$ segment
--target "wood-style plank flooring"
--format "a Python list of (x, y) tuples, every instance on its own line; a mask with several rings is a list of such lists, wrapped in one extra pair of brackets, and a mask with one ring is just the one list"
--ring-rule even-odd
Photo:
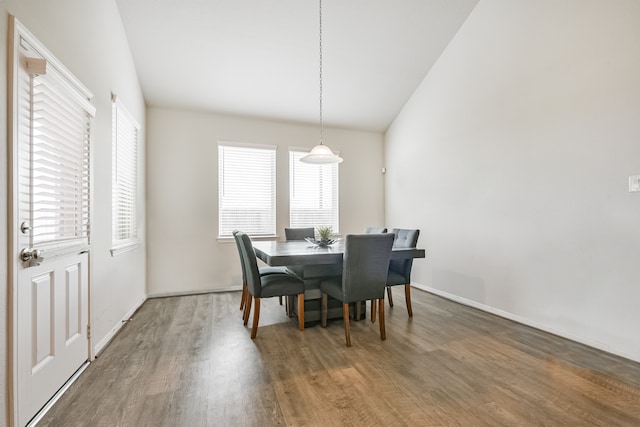
[(369, 321), (351, 322), (352, 349), (345, 347), (343, 321), (331, 321), (326, 329), (316, 326), (299, 331), (295, 319), (288, 319), (276, 298), (263, 301), (257, 340), (250, 340), (250, 328), (242, 325), (238, 293), (209, 294), (148, 300), (119, 334), (37, 426), (449, 426), (640, 426), (640, 364), (635, 363), (414, 289), (412, 293), (414, 318), (408, 319), (401, 288), (394, 291), (395, 308), (386, 307), (387, 341), (380, 341), (378, 326)]

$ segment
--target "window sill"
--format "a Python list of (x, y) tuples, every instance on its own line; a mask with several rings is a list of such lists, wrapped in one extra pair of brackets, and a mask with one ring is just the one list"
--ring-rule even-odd
[(140, 242), (138, 241), (133, 241), (135, 242), (130, 242), (116, 246), (110, 249), (111, 256), (114, 257), (133, 250), (140, 246)]
[[(279, 236), (278, 235), (260, 236), (253, 236), (249, 235), (252, 241), (267, 240), (278, 240)], [(219, 236), (216, 240), (220, 243), (225, 243), (234, 242), (234, 237), (232, 236)]]

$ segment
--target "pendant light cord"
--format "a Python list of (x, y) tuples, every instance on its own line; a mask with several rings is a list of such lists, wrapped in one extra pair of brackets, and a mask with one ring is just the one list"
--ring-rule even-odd
[(320, 130), (320, 145), (323, 145), (323, 77), (323, 73), (322, 34), (322, 0), (319, 0), (319, 108)]
[(301, 158), (300, 161), (307, 163), (322, 165), (327, 164), (335, 164), (340, 163), (344, 160), (339, 156), (331, 151), (331, 149), (323, 144), (324, 131), (323, 126), (323, 57), (322, 24), (322, 0), (319, 0), (319, 108), (320, 130), (320, 143), (314, 147), (309, 153)]

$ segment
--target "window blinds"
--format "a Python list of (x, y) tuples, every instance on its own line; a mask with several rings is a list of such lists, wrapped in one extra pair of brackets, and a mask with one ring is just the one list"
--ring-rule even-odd
[[(90, 190), (90, 120), (95, 111), (88, 102), (54, 67), (42, 60), (37, 60), (41, 65), (40, 74), (29, 74), (29, 63), (20, 80), (28, 90), (19, 90), (18, 95), (18, 122), (28, 137), (22, 138), (20, 144), (21, 156), (29, 162), (29, 177), (20, 177), (21, 200), (28, 201), (21, 206), (23, 218), (30, 218), (32, 246), (47, 249), (59, 249), (89, 244)], [(23, 41), (23, 49), (28, 50), (28, 45)]]
[(113, 94), (112, 115), (112, 244), (116, 247), (130, 243), (137, 243), (138, 234), (137, 227), (137, 153), (139, 125), (121, 104)]
[(276, 152), (274, 146), (260, 146), (224, 143), (218, 144), (219, 237), (226, 237), (231, 236), (233, 230), (240, 230), (254, 236), (275, 235), (275, 176)]
[(317, 165), (301, 162), (300, 158), (309, 153), (301, 151), (289, 150), (289, 182), (290, 204), (290, 227), (310, 227), (331, 226), (334, 233), (339, 232), (338, 215), (338, 164)]

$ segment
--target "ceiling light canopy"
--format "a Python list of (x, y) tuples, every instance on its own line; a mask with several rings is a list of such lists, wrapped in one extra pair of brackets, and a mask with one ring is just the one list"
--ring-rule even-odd
[(333, 153), (331, 149), (323, 144), (323, 91), (322, 73), (323, 69), (322, 58), (322, 0), (319, 0), (319, 106), (320, 128), (320, 144), (315, 146), (310, 153), (300, 159), (303, 162), (313, 164), (331, 164), (340, 163), (344, 160), (336, 154)]

